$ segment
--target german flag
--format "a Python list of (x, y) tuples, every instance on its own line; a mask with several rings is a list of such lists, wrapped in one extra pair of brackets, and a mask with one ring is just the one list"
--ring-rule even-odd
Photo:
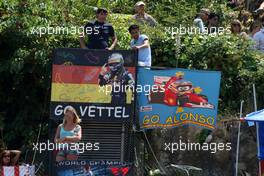
[[(91, 66), (69, 65), (55, 65), (54, 63), (52, 73), (52, 81), (51, 102), (61, 102), (96, 103), (111, 103), (111, 97), (109, 87), (105, 86), (101, 88), (98, 83), (98, 77), (101, 70), (101, 66)], [(127, 104), (131, 104), (132, 96), (132, 91), (127, 91)], [(134, 75), (135, 73), (135, 67), (126, 67), (127, 70)]]

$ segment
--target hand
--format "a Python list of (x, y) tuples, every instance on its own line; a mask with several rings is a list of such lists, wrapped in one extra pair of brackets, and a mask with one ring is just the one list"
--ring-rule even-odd
[(138, 46), (133, 46), (132, 48), (133, 50), (137, 50), (141, 48)]
[(106, 64), (104, 64), (101, 68), (100, 74), (102, 75), (106, 75), (105, 74), (107, 71)]
[(59, 143), (63, 143), (65, 139), (66, 138), (60, 138), (62, 139), (57, 139), (56, 142)]
[(111, 46), (109, 49), (108, 47), (104, 49), (111, 51), (112, 50)]

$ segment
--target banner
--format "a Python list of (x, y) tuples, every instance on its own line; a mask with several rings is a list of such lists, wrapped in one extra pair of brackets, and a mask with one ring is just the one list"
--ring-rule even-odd
[(35, 166), (3, 166), (1, 171), (1, 176), (35, 176)]
[[(112, 161), (83, 161), (85, 160), (77, 162), (69, 161), (68, 161), (56, 164), (58, 165), (57, 170), (57, 176), (66, 176), (64, 175), (71, 176), (131, 176), (133, 175), (132, 164), (128, 164)], [(67, 164), (70, 163), (70, 165)]]
[(135, 84), (135, 66), (137, 62), (137, 55), (135, 51), (119, 51), (97, 50), (71, 49), (55, 49), (52, 70), (52, 80), (51, 103), (51, 108), (50, 115), (51, 119), (63, 119), (64, 110), (67, 106), (71, 106), (75, 108), (82, 119), (90, 120), (103, 121), (109, 120), (128, 121), (132, 111), (131, 107), (133, 99), (133, 93), (131, 91)]
[(217, 117), (217, 111), (220, 81), (221, 76), (220, 72), (210, 71), (202, 71), (182, 69), (154, 70), (139, 68), (138, 71), (136, 91), (137, 95), (139, 116), (141, 128), (148, 129), (148, 128), (165, 127), (177, 127), (177, 126), (189, 124), (211, 129), (215, 128)]
[[(125, 176), (132, 172), (131, 166), (118, 164), (119, 161), (132, 161), (132, 140), (130, 131), (134, 105), (134, 97), (135, 77), (137, 58), (137, 52), (133, 51), (115, 50), (117, 51), (78, 49), (55, 49), (52, 70), (51, 100), (50, 109), (50, 124), (51, 142), (56, 136), (56, 141), (63, 140), (53, 145), (53, 149), (50, 153), (50, 175), (56, 175), (60, 176), (65, 175), (69, 176), (78, 175), (107, 175), (120, 175)], [(65, 109), (75, 109), (82, 120), (82, 122), (71, 131), (65, 130), (63, 126), (59, 126), (58, 122), (62, 123), (63, 118), (68, 118), (64, 115)], [(74, 143), (65, 142), (65, 138), (69, 136), (76, 136), (81, 132), (82, 140)], [(100, 164), (95, 164), (99, 160), (105, 160)], [(59, 133), (56, 129), (60, 129)], [(69, 106), (74, 108), (68, 108)], [(115, 162), (110, 161), (115, 160)]]

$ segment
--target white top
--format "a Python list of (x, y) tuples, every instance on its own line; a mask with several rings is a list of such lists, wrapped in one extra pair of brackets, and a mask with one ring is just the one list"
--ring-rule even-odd
[(203, 22), (201, 18), (199, 17), (198, 17), (193, 21), (195, 22), (193, 22), (195, 26), (199, 28), (200, 32), (200, 33), (204, 33), (205, 31), (205, 27)]
[[(145, 48), (143, 48), (139, 49), (138, 54), (138, 65), (141, 66), (151, 66), (152, 59), (151, 58), (151, 48), (149, 47)], [(148, 40), (148, 37), (146, 35), (142, 34), (141, 34), (137, 40), (133, 39), (131, 40), (130, 44), (131, 48), (134, 46), (138, 46), (143, 45), (145, 40)]]
[(254, 41), (256, 42), (256, 46), (255, 46), (257, 50), (259, 50), (263, 52), (264, 52), (264, 28), (263, 28), (253, 36)]

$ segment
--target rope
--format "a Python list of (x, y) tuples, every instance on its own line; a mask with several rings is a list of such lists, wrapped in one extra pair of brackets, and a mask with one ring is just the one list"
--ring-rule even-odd
[(37, 169), (36, 168), (35, 174), (37, 174), (43, 164), (43, 162), (41, 162)]
[[(47, 99), (49, 96), (48, 97), (49, 91), (49, 90), (48, 88), (46, 94), (45, 98), (43, 111), (41, 112), (40, 121), (41, 121), (39, 125), (39, 130), (37, 138), (37, 144), (39, 141), (40, 135), (42, 127), (42, 122), (46, 107), (47, 107), (47, 102), (46, 104)], [(35, 150), (34, 153), (32, 161), (32, 166), (34, 164), (37, 150)]]
[[(39, 141), (39, 139), (42, 127), (42, 125), (40, 122), (39, 129), (39, 130), (37, 138), (37, 144)], [(35, 160), (37, 150), (35, 150), (34, 153), (32, 161), (32, 166)]]
[(163, 168), (159, 162), (151, 146), (146, 134), (144, 130), (143, 131), (144, 135), (148, 145), (154, 158), (156, 161), (156, 162), (160, 168), (163, 174), (166, 174), (165, 170)]
[(135, 167), (138, 167), (138, 161), (137, 154), (136, 147), (134, 147), (135, 159)]

